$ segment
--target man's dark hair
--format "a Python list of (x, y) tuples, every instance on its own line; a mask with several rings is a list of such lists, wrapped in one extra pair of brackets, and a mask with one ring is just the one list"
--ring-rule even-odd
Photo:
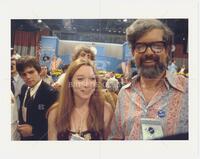
[(139, 19), (135, 21), (126, 29), (126, 37), (132, 49), (134, 49), (134, 46), (137, 40), (141, 37), (146, 33), (154, 29), (161, 29), (163, 32), (163, 42), (164, 40), (169, 48), (169, 51), (171, 51), (171, 48), (174, 42), (174, 35), (172, 31), (167, 25), (163, 23), (159, 20), (155, 19)]
[(18, 59), (16, 64), (16, 68), (20, 75), (22, 74), (27, 67), (34, 67), (37, 71), (39, 74), (41, 71), (41, 67), (39, 63), (36, 59), (35, 57), (31, 56), (25, 56), (23, 57), (22, 57)]

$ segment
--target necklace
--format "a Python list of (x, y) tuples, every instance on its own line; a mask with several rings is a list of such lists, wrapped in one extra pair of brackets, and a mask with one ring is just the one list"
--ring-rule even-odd
[(76, 127), (74, 127), (76, 131), (75, 131), (80, 137), (81, 135), (81, 133), (84, 127), (84, 122), (85, 122), (88, 111), (88, 109), (86, 109), (83, 111), (79, 110), (76, 108), (73, 110), (77, 113), (79, 120), (80, 118), (79, 122), (80, 120), (80, 124), (76, 124), (74, 121), (74, 126)]

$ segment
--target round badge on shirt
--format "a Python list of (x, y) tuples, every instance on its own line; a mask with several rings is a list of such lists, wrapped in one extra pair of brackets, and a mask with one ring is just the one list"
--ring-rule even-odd
[(160, 110), (158, 111), (158, 115), (160, 118), (164, 118), (166, 115), (165, 111), (164, 110)]

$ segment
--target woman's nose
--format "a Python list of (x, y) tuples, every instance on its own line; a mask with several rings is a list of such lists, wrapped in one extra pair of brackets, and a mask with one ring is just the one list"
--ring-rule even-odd
[(88, 87), (89, 83), (89, 81), (90, 80), (86, 79), (84, 81), (84, 87)]

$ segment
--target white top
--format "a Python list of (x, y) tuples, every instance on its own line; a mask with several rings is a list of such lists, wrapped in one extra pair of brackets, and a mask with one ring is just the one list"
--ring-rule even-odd
[(11, 90), (11, 140), (20, 140), (20, 136), (17, 130), (18, 120), (18, 112), (16, 100)]
[(11, 93), (11, 124), (12, 124), (18, 121), (18, 113), (16, 100), (12, 92)]
[(21, 89), (24, 84), (24, 82), (22, 78), (20, 77), (18, 73), (14, 76), (13, 75), (13, 80), (14, 78), (13, 82), (15, 90), (15, 97), (16, 97), (21, 93)]
[[(42, 80), (40, 80), (35, 86), (31, 88), (29, 86), (28, 88), (30, 88), (30, 96), (34, 98), (35, 98), (35, 95), (37, 91), (41, 84)], [(29, 89), (27, 89), (27, 90), (28, 90)]]

